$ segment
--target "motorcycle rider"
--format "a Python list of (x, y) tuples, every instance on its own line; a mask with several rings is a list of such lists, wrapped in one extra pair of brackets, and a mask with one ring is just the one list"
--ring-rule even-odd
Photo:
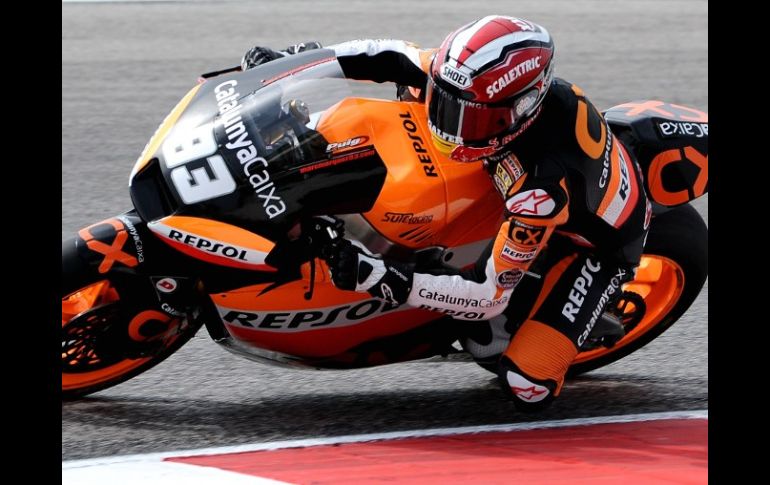
[[(504, 204), (504, 219), (497, 234), (473, 267), (457, 271), (415, 271), (413, 264), (381, 259), (344, 239), (330, 248), (327, 260), (336, 287), (367, 293), (396, 303), (431, 309), (462, 320), (472, 302), (486, 300), (487, 335), (469, 340), (465, 346), (478, 360), (495, 355), (500, 383), (521, 410), (542, 409), (560, 394), (567, 370), (607, 305), (621, 293), (620, 285), (632, 279), (641, 256), (651, 214), (638, 165), (610, 131), (608, 125), (578, 86), (553, 76), (554, 43), (548, 31), (538, 24), (515, 17), (491, 15), (467, 24), (448, 35), (438, 49), (423, 50), (410, 43), (393, 39), (355, 40), (331, 46), (347, 78), (407, 85), (415, 98), (424, 101), (433, 143), (438, 151), (453, 160), (466, 163), (481, 161), (478, 168), (487, 170)], [(245, 70), (285, 55), (258, 45), (247, 52), (241, 61)], [(292, 46), (286, 55), (321, 46), (317, 42)], [(540, 279), (526, 277), (535, 259)], [(515, 322), (522, 322), (513, 334)]]

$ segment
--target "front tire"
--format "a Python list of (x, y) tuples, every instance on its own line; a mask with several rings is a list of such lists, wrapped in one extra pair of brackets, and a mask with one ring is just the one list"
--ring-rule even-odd
[(62, 400), (72, 400), (117, 385), (157, 365), (185, 344), (197, 331), (200, 326), (191, 324), (187, 318), (171, 316), (162, 311), (148, 299), (137, 299), (131, 290), (111, 280), (109, 276), (96, 273), (78, 257), (75, 240), (69, 240), (62, 243), (62, 277), (60, 294), (62, 299)]

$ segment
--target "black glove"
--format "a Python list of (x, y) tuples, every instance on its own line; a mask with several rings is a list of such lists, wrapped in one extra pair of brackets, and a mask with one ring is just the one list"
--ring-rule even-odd
[(241, 67), (244, 71), (285, 56), (283, 54), (266, 47), (256, 46), (247, 51), (244, 55), (241, 61)]
[(345, 239), (339, 239), (324, 248), (322, 255), (329, 267), (334, 285), (341, 289), (362, 292), (367, 292), (373, 296), (387, 301), (395, 305), (399, 305), (406, 302), (412, 285), (413, 275), (413, 266), (399, 262), (387, 261), (365, 253), (362, 249)]
[(287, 47), (284, 51), (287, 55), (291, 55), (295, 54), (309, 50), (318, 49), (322, 47), (322, 43), (315, 41), (306, 42), (297, 44)]
[(275, 51), (267, 47), (255, 46), (245, 53), (241, 61), (241, 67), (244, 71), (287, 55), (291, 55), (308, 50), (317, 49), (322, 47), (321, 43), (312, 40), (311, 42), (301, 43), (290, 46), (282, 51)]

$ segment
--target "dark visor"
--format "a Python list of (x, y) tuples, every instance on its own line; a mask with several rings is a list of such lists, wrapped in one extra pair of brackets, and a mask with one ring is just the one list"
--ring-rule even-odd
[(511, 128), (519, 122), (522, 117), (515, 114), (519, 111), (529, 110), (515, 110), (518, 103), (527, 102), (531, 106), (537, 96), (537, 89), (532, 90), (519, 97), (512, 103), (500, 106), (477, 103), (464, 100), (448, 92), (438, 85), (429, 77), (427, 88), (426, 100), (431, 127), (437, 135), (449, 142), (466, 145), (486, 145), (489, 140), (496, 135)]

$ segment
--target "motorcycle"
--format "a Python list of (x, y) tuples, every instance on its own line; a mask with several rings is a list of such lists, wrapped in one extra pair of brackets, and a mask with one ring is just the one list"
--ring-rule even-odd
[[(134, 209), (84, 228), (62, 244), (62, 399), (75, 399), (122, 383), (165, 360), (205, 326), (211, 338), (230, 352), (258, 362), (309, 368), (350, 369), (432, 358), (467, 358), (470, 347), (500, 337), (486, 327), (483, 307), (467, 313), (463, 322), (441, 312), (391, 303), (334, 287), (322, 256), (323, 247), (343, 236), (359, 241), (372, 253), (417, 264), (417, 268), (443, 265), (461, 268), (474, 263), (502, 222), (502, 205), (490, 179), (478, 163), (454, 163), (433, 150), (423, 105), (412, 101), (354, 97), (332, 50), (318, 49), (279, 59), (245, 72), (235, 68), (203, 75), (164, 120), (141, 153), (131, 173), (129, 188)], [(642, 261), (633, 281), (622, 286), (622, 295), (604, 310), (570, 369), (569, 376), (591, 371), (627, 356), (664, 332), (688, 309), (704, 285), (708, 272), (707, 227), (689, 202), (708, 190), (708, 116), (697, 109), (648, 100), (619, 105), (604, 112), (612, 131), (638, 159), (654, 209)], [(478, 357), (474, 361), (493, 372), (496, 354)], [(537, 284), (536, 264), (521, 284)]]

